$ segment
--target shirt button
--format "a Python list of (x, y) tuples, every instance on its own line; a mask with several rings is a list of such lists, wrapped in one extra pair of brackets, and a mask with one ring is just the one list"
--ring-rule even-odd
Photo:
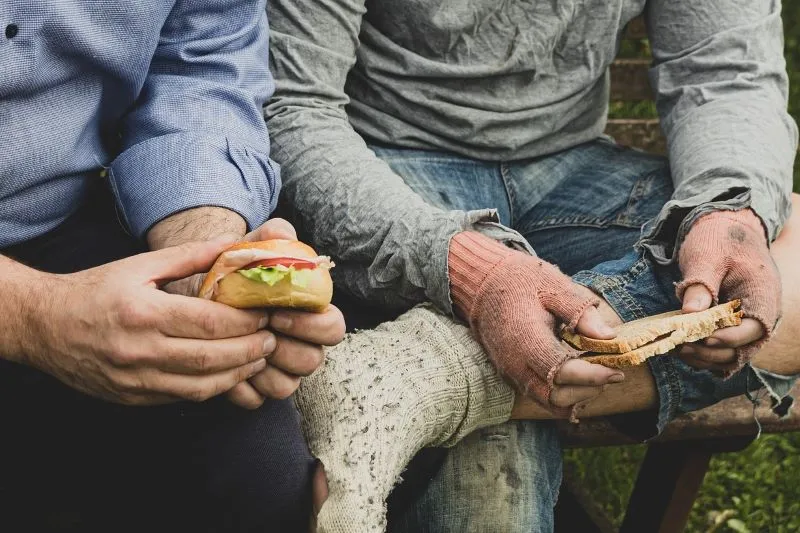
[(5, 34), (6, 38), (11, 39), (15, 37), (18, 34), (19, 30), (18, 26), (15, 24), (10, 24), (6, 26), (5, 30)]

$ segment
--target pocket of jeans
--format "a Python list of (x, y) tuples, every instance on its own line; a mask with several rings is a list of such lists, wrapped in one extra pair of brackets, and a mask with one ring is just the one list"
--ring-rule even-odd
[(657, 215), (672, 193), (672, 185), (668, 168), (663, 159), (647, 154), (633, 154), (627, 149), (608, 143), (595, 143), (595, 149), (601, 154), (593, 154), (597, 164), (586, 164), (564, 180), (520, 220), (520, 231), (524, 234), (541, 230), (568, 227), (589, 227), (594, 228), (617, 227), (638, 229)]

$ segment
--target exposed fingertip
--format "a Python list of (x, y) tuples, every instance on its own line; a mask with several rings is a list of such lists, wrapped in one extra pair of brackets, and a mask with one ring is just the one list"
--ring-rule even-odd
[(705, 345), (710, 347), (714, 347), (723, 345), (722, 341), (718, 339), (713, 337), (708, 337), (710, 338), (705, 339)]
[(250, 373), (248, 377), (252, 377), (253, 376), (261, 371), (266, 368), (267, 364), (267, 360), (262, 358), (255, 361), (250, 365)]
[(607, 379), (607, 383), (613, 383), (611, 384), (619, 383), (623, 382), (625, 379), (625, 377), (623, 373), (614, 373), (616, 374), (613, 374)]

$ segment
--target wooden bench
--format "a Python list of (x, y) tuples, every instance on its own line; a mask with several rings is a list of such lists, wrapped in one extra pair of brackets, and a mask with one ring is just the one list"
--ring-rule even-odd
[[(754, 440), (758, 432), (753, 406), (745, 397), (737, 397), (719, 403), (711, 407), (679, 417), (670, 424), (660, 436), (649, 443), (619, 533), (671, 533), (683, 531), (712, 456), (717, 453), (741, 451)], [(641, 19), (634, 19), (627, 29), (623, 50), (639, 51), (643, 57), (622, 57), (616, 60), (611, 69), (611, 104), (653, 102), (647, 74), (650, 62), (644, 24)], [(587, 491), (575, 477), (566, 472), (556, 513), (556, 531), (591, 533), (611, 533), (616, 529), (592, 501)], [(585, 419), (577, 425), (559, 421), (565, 447), (580, 448), (637, 444), (634, 440), (617, 431), (606, 419)], [(609, 119), (607, 132), (622, 144), (655, 153), (665, 154), (665, 141), (656, 118), (616, 118)], [(800, 410), (795, 408), (788, 417), (780, 420), (769, 410), (768, 399), (756, 412), (763, 433), (780, 433), (800, 430)], [(800, 398), (800, 384), (792, 390), (795, 397)]]

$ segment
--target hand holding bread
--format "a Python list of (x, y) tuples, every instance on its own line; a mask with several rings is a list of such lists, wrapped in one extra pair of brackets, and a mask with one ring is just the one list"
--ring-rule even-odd
[(611, 339), (595, 339), (575, 333), (566, 328), (561, 329), (561, 338), (575, 348), (585, 352), (582, 357), (586, 361), (614, 368), (624, 368), (641, 364), (651, 357), (664, 354), (683, 344), (702, 340), (714, 334), (718, 329), (741, 324), (742, 312), (739, 308), (740, 301), (736, 300), (718, 305), (706, 310), (692, 313), (684, 313), (679, 310), (652, 316), (624, 323), (615, 328), (615, 337)]
[(718, 301), (741, 300), (744, 316), (741, 325), (720, 331), (702, 344), (685, 346), (680, 355), (692, 366), (721, 371), (730, 375), (745, 365), (772, 335), (781, 312), (781, 280), (776, 266), (770, 254), (766, 232), (759, 218), (750, 208), (738, 211), (716, 211), (702, 216), (693, 223), (679, 251), (678, 261), (684, 279), (676, 288), (677, 296), (683, 303), (683, 312), (703, 311)]
[(464, 232), (452, 238), (449, 257), (451, 291), (456, 309), (469, 323), (473, 332), (483, 346), (492, 362), (517, 390), (560, 414), (567, 414), (561, 410), (600, 394), (603, 385), (621, 381), (624, 377), (621, 372), (576, 359), (577, 354), (563, 346), (556, 333), (556, 323), (563, 322), (587, 335), (612, 337), (614, 332), (604, 323), (595, 306), (600, 301), (591, 291), (575, 284), (555, 266), (540, 259), (508, 248), (478, 233)]
[(331, 304), (332, 286), (329, 270), (333, 265), (326, 257), (319, 257), (313, 249), (298, 241), (294, 228), (284, 219), (271, 219), (220, 254), (204, 279), (198, 295), (234, 307), (268, 309), (266, 328), (273, 332), (277, 341), (274, 350), (267, 355), (268, 366), (248, 380), (240, 383), (226, 394), (229, 400), (238, 405), (250, 409), (259, 408), (266, 398), (286, 399), (298, 388), (302, 376), (309, 375), (317, 369), (324, 359), (322, 346), (338, 344), (344, 336), (345, 326), (342, 313)]
[(329, 270), (333, 265), (328, 257), (317, 255), (312, 248), (297, 240), (283, 239), (272, 239), (261, 241), (236, 243), (221, 254), (206, 276), (198, 295), (202, 298), (208, 299), (239, 308), (286, 308), (320, 312), (330, 304), (332, 296), (332, 283)]

